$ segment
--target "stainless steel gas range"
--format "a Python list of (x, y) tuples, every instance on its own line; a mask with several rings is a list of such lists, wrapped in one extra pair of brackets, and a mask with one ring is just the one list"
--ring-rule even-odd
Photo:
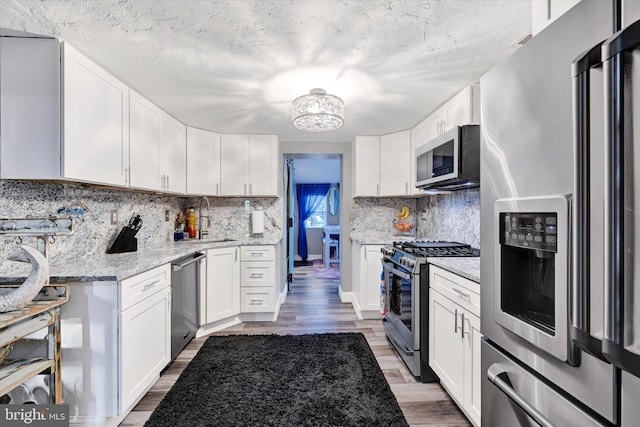
[(428, 292), (429, 292), (427, 259), (431, 257), (469, 257), (479, 256), (479, 251), (466, 244), (454, 242), (414, 241), (402, 241), (387, 245), (381, 250), (383, 255), (385, 295), (385, 307), (383, 319), (385, 333), (413, 375), (420, 378), (422, 382), (438, 382), (438, 378), (428, 365), (428, 323), (429, 315)]

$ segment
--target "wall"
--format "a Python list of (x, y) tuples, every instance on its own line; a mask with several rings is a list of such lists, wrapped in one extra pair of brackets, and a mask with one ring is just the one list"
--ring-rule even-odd
[[(199, 198), (192, 199), (170, 196), (83, 186), (72, 184), (46, 183), (26, 181), (0, 180), (0, 217), (47, 217), (56, 213), (59, 207), (69, 204), (84, 203), (89, 209), (82, 220), (76, 221), (74, 235), (58, 237), (50, 247), (50, 262), (63, 262), (99, 254), (104, 254), (128, 219), (135, 213), (140, 214), (144, 222), (137, 236), (139, 249), (167, 244), (173, 240), (174, 221), (178, 211), (189, 206), (198, 206)], [(244, 198), (210, 198), (212, 209), (211, 238), (223, 238), (244, 239), (248, 237), (250, 229), (249, 215), (244, 210)], [(265, 237), (281, 236), (282, 200), (273, 198), (251, 199), (251, 208), (265, 210)], [(10, 253), (17, 251), (17, 238), (0, 237), (0, 260)], [(117, 226), (110, 223), (111, 210), (117, 210), (119, 218)], [(5, 261), (0, 267), (0, 273), (16, 267), (11, 265), (19, 264)], [(36, 238), (25, 238), (23, 243), (36, 247)], [(165, 222), (165, 210), (169, 210), (170, 220)]]
[[(418, 219), (418, 239), (429, 240), (439, 240), (456, 241), (466, 243), (476, 248), (480, 248), (480, 193), (479, 188), (457, 191), (448, 194), (428, 196), (417, 199)], [(422, 212), (427, 212), (427, 219), (422, 219)]]

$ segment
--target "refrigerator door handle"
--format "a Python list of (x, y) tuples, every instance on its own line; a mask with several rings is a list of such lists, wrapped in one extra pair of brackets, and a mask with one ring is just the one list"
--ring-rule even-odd
[[(572, 64), (573, 86), (574, 142), (574, 183), (572, 229), (571, 316), (572, 323), (571, 340), (574, 346), (602, 360), (607, 360), (602, 356), (602, 342), (591, 334), (591, 299), (590, 260), (591, 220), (590, 216), (591, 204), (591, 160), (590, 143), (591, 115), (590, 70), (602, 66), (601, 55), (602, 42), (581, 54)], [(574, 347), (569, 353), (570, 365), (579, 366), (579, 354)]]
[(531, 418), (542, 427), (556, 427), (547, 418), (518, 394), (512, 386), (507, 373), (499, 364), (494, 363), (487, 369), (487, 378), (492, 383)]
[[(631, 71), (627, 70), (630, 63), (626, 62), (627, 53), (640, 46), (640, 20), (618, 32), (605, 42), (602, 47), (606, 96), (605, 121), (606, 125), (605, 142), (606, 151), (605, 158), (606, 166), (605, 225), (604, 254), (605, 278), (604, 282), (605, 314), (603, 353), (610, 363), (640, 377), (640, 356), (637, 351), (630, 351), (626, 346), (627, 342), (637, 342), (638, 329), (636, 323), (639, 319), (634, 318), (634, 250), (633, 225), (637, 211), (632, 202), (626, 204), (635, 197), (634, 193), (625, 198), (626, 191), (633, 191), (634, 167), (633, 161), (634, 143), (631, 131), (627, 127), (632, 119), (633, 112), (624, 109), (633, 103), (626, 83)], [(630, 229), (625, 234), (625, 225)]]

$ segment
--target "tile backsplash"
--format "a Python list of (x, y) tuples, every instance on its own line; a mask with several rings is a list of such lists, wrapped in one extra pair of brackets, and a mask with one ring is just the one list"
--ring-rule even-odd
[[(98, 254), (104, 254), (122, 228), (134, 213), (142, 217), (143, 225), (136, 237), (138, 241), (138, 250), (172, 241), (174, 224), (177, 213), (187, 207), (192, 206), (198, 207), (200, 198), (188, 198), (131, 191), (114, 190), (74, 184), (5, 180), (0, 180), (0, 217), (47, 217), (55, 214), (60, 207), (82, 203), (89, 208), (82, 220), (76, 220), (73, 236), (59, 236), (50, 247), (49, 259), (53, 262), (63, 262)], [(244, 198), (209, 198), (211, 205), (212, 224), (210, 238), (225, 238), (246, 239), (250, 230), (249, 216), (244, 209)], [(279, 236), (282, 232), (279, 223), (282, 217), (282, 199), (265, 198), (261, 199), (251, 199), (251, 209), (265, 210), (265, 237)], [(17, 238), (0, 236), (0, 259), (16, 251)], [(118, 225), (111, 225), (111, 213), (115, 209), (118, 215)], [(24, 244), (36, 247), (36, 238), (24, 238)], [(165, 211), (169, 211), (169, 221), (165, 221)], [(0, 264), (0, 271), (6, 267)]]
[[(456, 191), (449, 194), (434, 195), (417, 199), (418, 219), (418, 233), (417, 238), (427, 240), (438, 240), (457, 241), (469, 244), (473, 247), (480, 248), (480, 192), (478, 188)], [(426, 219), (422, 218), (422, 212), (426, 212)]]

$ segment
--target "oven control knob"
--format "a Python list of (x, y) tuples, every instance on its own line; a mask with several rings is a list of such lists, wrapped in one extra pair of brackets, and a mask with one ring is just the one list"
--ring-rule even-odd
[(406, 265), (410, 267), (414, 267), (416, 265), (416, 261), (415, 260), (407, 259), (406, 261)]

